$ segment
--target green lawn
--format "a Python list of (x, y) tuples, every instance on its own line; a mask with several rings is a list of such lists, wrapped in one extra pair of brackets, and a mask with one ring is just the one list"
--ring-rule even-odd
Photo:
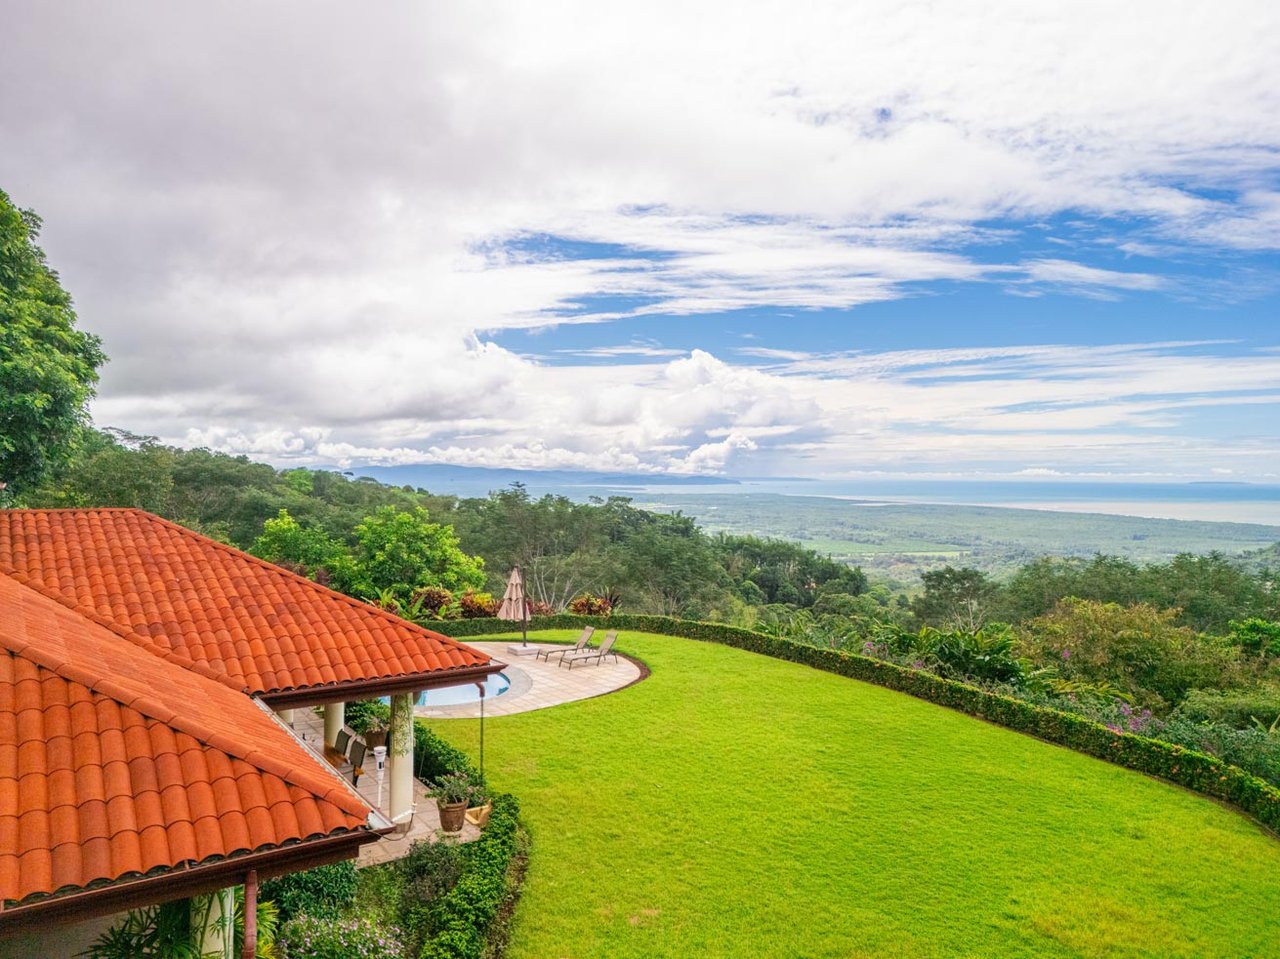
[[(651, 666), (651, 678), (616, 694), (486, 722), (486, 764), (492, 783), (519, 796), (535, 846), (518, 910), (509, 959), (569, 957), (1096, 957), (1272, 957), (1280, 955), (1280, 842), (1241, 815), (1181, 789), (881, 688), (722, 646), (654, 635), (623, 633), (619, 645)], [(476, 721), (435, 721), (440, 733), (475, 753)], [(568, 632), (546, 632), (538, 638), (565, 640)]]

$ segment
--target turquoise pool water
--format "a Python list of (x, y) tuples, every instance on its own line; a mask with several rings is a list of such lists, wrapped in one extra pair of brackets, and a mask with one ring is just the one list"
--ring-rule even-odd
[[(469, 683), (461, 686), (437, 688), (420, 692), (414, 702), (414, 706), (443, 706), (469, 704), (478, 702), (480, 698), (478, 689), (475, 683)], [(485, 699), (491, 699), (507, 692), (511, 685), (509, 677), (504, 673), (498, 673), (487, 678), (485, 682)], [(382, 697), (382, 701), (390, 703), (389, 697)]]

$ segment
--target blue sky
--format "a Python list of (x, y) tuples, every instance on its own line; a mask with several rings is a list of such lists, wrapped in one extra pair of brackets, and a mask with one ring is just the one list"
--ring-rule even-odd
[(10, 16), (0, 77), (0, 141), (24, 145), (0, 156), (0, 187), (45, 217), (44, 247), (111, 357), (93, 414), (103, 424), (286, 464), (454, 464), (706, 475), (1280, 481), (1280, 6), (1259, 0), (1221, 8), (1196, 2), (1082, 0), (1058, 7), (1007, 0), (971, 2), (651, 3), (635, 9), (576, 2), (490, 5), (390, 3), (368, 12), (337, 3), (171, 10), (125, 0), (117, 4), (28, 5)]

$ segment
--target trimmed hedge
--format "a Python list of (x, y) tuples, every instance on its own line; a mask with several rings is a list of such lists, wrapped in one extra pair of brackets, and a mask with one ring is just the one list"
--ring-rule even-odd
[[(1214, 757), (1170, 743), (1113, 730), (1092, 720), (866, 656), (816, 647), (723, 624), (688, 621), (653, 615), (616, 614), (605, 617), (562, 614), (530, 619), (529, 630), (579, 628), (584, 625), (652, 633), (718, 643), (890, 688), (1167, 781), (1234, 805), (1274, 831), (1280, 832), (1280, 790), (1258, 777)], [(452, 635), (458, 638), (511, 631), (511, 623), (496, 619), (478, 619), (447, 624)]]
[[(499, 933), (497, 920), (504, 907), (518, 892), (518, 885), (510, 877), (519, 875), (514, 868), (521, 845), (518, 801), (508, 793), (492, 797), (493, 806), (489, 820), (478, 839), (466, 845), (464, 871), (455, 886), (431, 907), (432, 924), (439, 930), (424, 943), (420, 955), (424, 959), (484, 959), (491, 937)], [(415, 758), (418, 778), (432, 779), (447, 772), (463, 772), (477, 778), (477, 772), (465, 753), (440, 738), (422, 722), (415, 722)]]
[(414, 777), (424, 782), (436, 782), (440, 776), (450, 773), (464, 772), (475, 781), (482, 781), (482, 777), (465, 752), (445, 741), (421, 721), (414, 721)]
[(519, 808), (516, 799), (507, 793), (494, 797), (490, 818), (479, 838), (468, 845), (465, 871), (455, 886), (432, 909), (434, 920), (440, 930), (425, 943), (420, 955), (424, 959), (481, 959), (485, 954), (491, 929), (510, 892), (507, 878), (518, 850)]

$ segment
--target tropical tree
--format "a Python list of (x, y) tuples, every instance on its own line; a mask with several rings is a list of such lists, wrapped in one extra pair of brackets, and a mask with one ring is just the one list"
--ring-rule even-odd
[(1161, 713), (1182, 701), (1191, 690), (1233, 685), (1233, 668), (1239, 656), (1238, 648), (1216, 637), (1202, 635), (1176, 623), (1178, 610), (1161, 610), (1143, 603), (1129, 606), (1068, 598), (1048, 614), (1025, 623), (1020, 630), (1020, 650), (1039, 666), (1053, 666), (1063, 679), (1109, 683), (1131, 694), (1135, 702)]
[(259, 557), (340, 590), (349, 590), (359, 577), (349, 548), (339, 540), (332, 538), (322, 529), (312, 526), (304, 527), (285, 509), (281, 509), (276, 517), (265, 521), (262, 534), (257, 537), (249, 551)]
[(87, 406), (105, 359), (98, 337), (77, 329), (70, 295), (61, 287), (57, 274), (47, 266), (45, 254), (36, 243), (41, 221), (32, 211), (15, 208), (7, 194), (0, 190), (0, 480), (9, 496), (21, 495), (69, 458), (78, 436), (88, 422)]
[(410, 512), (387, 506), (376, 511), (356, 527), (353, 554), (355, 566), (354, 590), (365, 596), (376, 596), (387, 590), (404, 605), (410, 603), (414, 592), (423, 587), (439, 587), (458, 594), (468, 589), (481, 590), (485, 584), (484, 560), (465, 554), (452, 527), (431, 522), (426, 510), (419, 507)]
[(160, 444), (155, 437), (136, 435), (123, 430), (109, 428), (102, 430), (84, 430), (72, 464), (47, 479), (39, 488), (24, 495), (24, 504), (35, 507), (124, 507), (139, 508), (164, 516), (170, 511), (174, 485), (172, 475), (176, 451)]
[(921, 624), (943, 628), (973, 631), (979, 630), (987, 621), (989, 612), (997, 595), (997, 587), (986, 574), (976, 569), (946, 566), (941, 569), (922, 573), (922, 580), (926, 591), (912, 603), (912, 609)]

